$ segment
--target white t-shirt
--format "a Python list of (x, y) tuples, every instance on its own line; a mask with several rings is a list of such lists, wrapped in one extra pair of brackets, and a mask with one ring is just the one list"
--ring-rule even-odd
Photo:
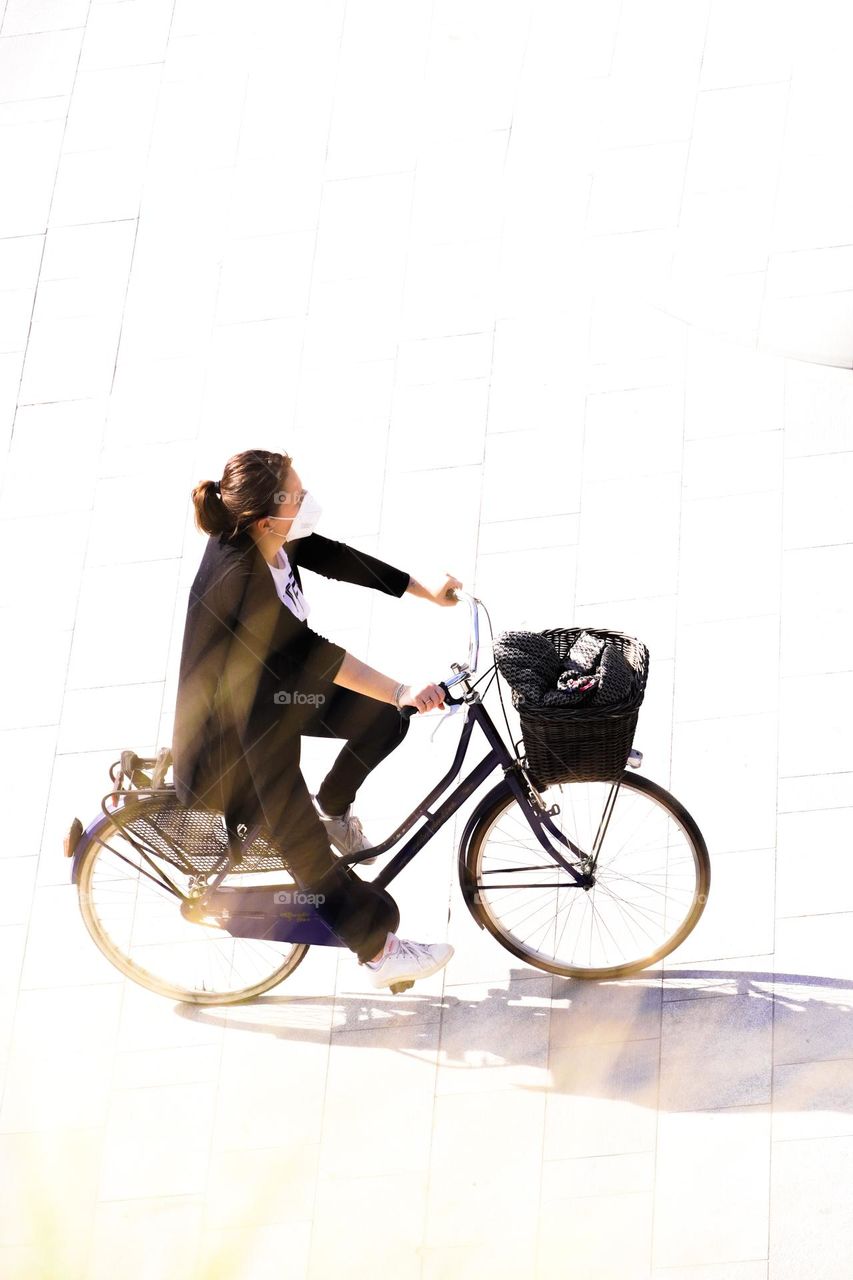
[(304, 620), (309, 612), (309, 607), (293, 573), (287, 554), (280, 548), (277, 553), (276, 560), (276, 565), (268, 565), (274, 580), (277, 593), (282, 601), (298, 619)]

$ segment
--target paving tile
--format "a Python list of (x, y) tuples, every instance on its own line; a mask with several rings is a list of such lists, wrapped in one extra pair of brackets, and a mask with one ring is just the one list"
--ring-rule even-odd
[[(775, 1280), (802, 1275), (805, 1269), (812, 1269), (828, 1279), (845, 1275), (845, 1255), (853, 1226), (850, 1201), (847, 1191), (853, 1154), (853, 1138), (847, 1136), (774, 1143), (772, 1166), (772, 1204), (770, 1224), (770, 1274)], [(831, 1242), (825, 1224), (830, 1218), (833, 1224)]]
[(680, 142), (662, 142), (636, 147), (617, 148), (603, 153), (593, 175), (593, 184), (588, 215), (588, 232), (593, 235), (675, 226), (683, 186), (688, 154), (687, 144)]
[[(730, 0), (712, 5), (706, 36), (700, 82), (702, 89), (720, 89), (731, 85), (758, 84), (767, 81), (786, 81), (791, 74), (798, 31), (795, 6), (788, 4), (773, 6), (765, 2), (752, 5), (746, 13)], [(737, 31), (737, 41), (731, 37)]]
[(779, 776), (800, 775), (811, 772), (827, 773), (849, 771), (853, 757), (847, 747), (846, 726), (850, 701), (853, 694), (853, 671), (781, 677), (780, 686), (779, 729)]
[(66, 29), (44, 30), (30, 34), (17, 34), (16, 38), (5, 41), (0, 52), (0, 81), (3, 85), (2, 96), (4, 102), (66, 94), (71, 91), (85, 33), (85, 26), (71, 26)]
[(103, 1132), (99, 1124), (93, 1127), (54, 1131), (24, 1131), (0, 1135), (0, 1169), (4, 1170), (0, 1202), (0, 1240), (4, 1246), (27, 1245), (38, 1247), (38, 1262), (56, 1262), (56, 1254), (78, 1256), (83, 1234), (79, 1225), (91, 1215), (96, 1201)]
[(770, 1207), (769, 1168), (770, 1146), (770, 1106), (760, 1105), (705, 1112), (661, 1113), (658, 1140), (653, 1261), (657, 1268), (753, 1261), (766, 1257)]
[(822, 295), (805, 298), (787, 299), (769, 304), (762, 319), (761, 342), (767, 349), (813, 361), (818, 364), (846, 366), (853, 348), (853, 293), (839, 293), (832, 295)]
[(85, 68), (131, 66), (162, 59), (168, 37), (172, 10), (164, 0), (158, 0), (153, 4), (142, 9), (116, 10), (116, 6), (96, 6), (94, 12), (89, 15), (86, 26), (86, 35), (81, 53), (81, 65)]
[(767, 1280), (768, 1272), (768, 1264), (766, 1260), (751, 1261), (680, 1267), (670, 1267), (656, 1268), (651, 1274), (653, 1280)]
[(438, 1070), (436, 1082), (436, 1096), (459, 1092), (492, 1093), (500, 1089), (548, 1089), (550, 1081), (548, 1070), (549, 1034), (551, 1019), (551, 977), (544, 975), (514, 984), (514, 991), (486, 984), (461, 985), (446, 989), (442, 1003)]
[(650, 1193), (634, 1193), (615, 1196), (591, 1196), (576, 1200), (549, 1202), (543, 1198), (537, 1253), (537, 1277), (547, 1277), (566, 1260), (567, 1234), (571, 1240), (572, 1265), (582, 1269), (582, 1274), (601, 1280), (616, 1274), (638, 1280), (648, 1277), (652, 1235), (653, 1199)]
[(716, 335), (708, 335), (699, 330), (688, 335), (688, 344), (685, 439), (740, 435), (743, 431), (777, 430), (783, 425), (785, 397), (785, 362), (773, 356), (753, 353), (737, 343)]
[(686, 176), (687, 190), (701, 191), (772, 185), (778, 173), (783, 137), (788, 88), (787, 76), (779, 76), (778, 82), (765, 84), (753, 83), (701, 92), (698, 96)]
[(779, 779), (779, 813), (799, 812), (831, 808), (845, 808), (853, 806), (853, 772), (843, 771), (822, 775), (818, 774), (785, 777)]
[(574, 980), (556, 977), (552, 978), (550, 1033), (550, 1043), (553, 1050), (567, 1050), (579, 1045), (601, 1045), (650, 1040), (660, 1036), (661, 998), (660, 979), (653, 971), (631, 979), (603, 982)]
[(695, 962), (666, 959), (662, 994), (664, 1002), (710, 998), (722, 995), (745, 995), (753, 992), (768, 1000), (772, 999), (772, 984), (774, 980), (773, 955), (769, 954)]
[(347, 1177), (320, 1176), (312, 1223), (308, 1276), (325, 1277), (344, 1266), (348, 1274), (369, 1276), (377, 1264), (393, 1268), (394, 1273), (417, 1280), (421, 1271), (421, 1242), (423, 1238), (427, 1187), (426, 1173), (372, 1175)]
[(658, 1093), (660, 1046), (657, 1036), (652, 1039), (561, 1048), (553, 1051), (549, 1063), (553, 1083), (547, 1101), (544, 1159), (551, 1160), (643, 1152), (654, 1148)]
[(848, 1058), (819, 1062), (776, 1064), (773, 1076), (773, 1143), (853, 1135), (853, 1060)]
[[(672, 594), (676, 589), (678, 574), (678, 532), (680, 520), (680, 477), (675, 473), (645, 476), (641, 483), (625, 479), (597, 482), (592, 480), (584, 486), (577, 587), (579, 596), (589, 602), (617, 597), (626, 598), (633, 594), (649, 596)], [(627, 551), (640, 545), (642, 554), (628, 555)]]
[(585, 478), (602, 481), (681, 470), (683, 434), (683, 387), (674, 385), (612, 392), (588, 396), (585, 423), (584, 466)]
[[(676, 723), (673, 736), (673, 770), (670, 790), (689, 811), (702, 831), (712, 862), (715, 854), (744, 849), (773, 848), (776, 832), (776, 811), (778, 714), (772, 713)], [(713, 797), (719, 795), (719, 771), (725, 777), (726, 805), (721, 808)]]
[(543, 1161), (542, 1176), (542, 1203), (547, 1204), (563, 1200), (635, 1194), (652, 1190), (654, 1181), (654, 1152), (642, 1152)]
[[(676, 667), (677, 681), (674, 715), (677, 722), (722, 716), (767, 713), (775, 710), (778, 700), (779, 660), (779, 616), (774, 613), (759, 617), (690, 623), (679, 628), (676, 638)], [(724, 654), (736, 652), (742, 646), (763, 656), (746, 687), (743, 682), (726, 680)]]
[(308, 1220), (301, 1222), (267, 1223), (253, 1227), (208, 1227), (204, 1234), (200, 1250), (198, 1267), (193, 1274), (194, 1280), (206, 1280), (229, 1259), (235, 1267), (244, 1266), (250, 1267), (252, 1276), (260, 1280), (303, 1280), (307, 1273), (311, 1234), (311, 1224)]
[[(535, 1231), (546, 1099), (540, 1093), (521, 1090), (476, 1093), (448, 1094), (435, 1099), (425, 1241), (427, 1247), (490, 1244)], [(512, 1160), (505, 1159), (511, 1149)]]
[(191, 1274), (196, 1259), (203, 1220), (204, 1205), (201, 1196), (155, 1196), (142, 1198), (100, 1202), (95, 1210), (88, 1264), (88, 1274), (101, 1280), (119, 1269), (129, 1277), (143, 1277), (158, 1270), (163, 1274), (173, 1274), (176, 1269), (183, 1267)]
[[(715, 999), (670, 1001), (665, 1004), (662, 1025), (660, 1106), (665, 1112), (695, 1111), (766, 1103), (770, 1102), (771, 1080), (772, 1003), (756, 993), (744, 996), (721, 995)], [(735, 1061), (731, 1053), (734, 1042), (738, 1046)]]
[[(848, 854), (851, 829), (853, 825), (853, 809), (839, 809), (783, 814), (779, 818), (777, 852), (776, 917), (817, 915), (853, 910), (853, 886)], [(808, 866), (813, 858), (820, 859), (820, 876), (809, 873)]]
[(850, 924), (850, 913), (840, 913), (795, 917), (777, 920), (774, 995), (775, 1006), (773, 1056), (776, 1063), (818, 1062), (848, 1057), (851, 984), (843, 961), (843, 939)]
[(836, 591), (835, 584), (842, 580), (853, 553), (850, 545), (841, 545), (791, 549), (783, 551), (782, 568), (782, 602), (780, 668), (782, 676), (804, 675), (816, 671), (828, 672), (849, 670), (849, 658), (842, 645), (828, 644), (817, 647), (805, 640), (801, 619), (807, 616), (817, 633), (842, 635), (847, 628), (850, 606), (844, 593)]
[(801, 360), (789, 360), (785, 367), (785, 456), (805, 456), (820, 453), (837, 453), (850, 449), (853, 436), (850, 413), (853, 391), (846, 370), (811, 364)]
[(774, 940), (774, 882), (776, 874), (776, 857), (773, 849), (729, 851), (725, 852), (709, 844), (711, 863), (711, 887), (705, 908), (693, 931), (665, 962), (668, 972), (671, 965), (695, 965), (700, 968), (708, 961), (734, 960), (751, 952), (772, 952)]
[(824, 546), (850, 541), (851, 528), (842, 497), (853, 474), (853, 451), (838, 454), (793, 457), (786, 460), (785, 475), (785, 505), (783, 535), (785, 548)]

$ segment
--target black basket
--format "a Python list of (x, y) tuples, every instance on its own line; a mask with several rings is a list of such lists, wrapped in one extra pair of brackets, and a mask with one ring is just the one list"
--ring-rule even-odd
[[(115, 825), (156, 857), (164, 859), (186, 874), (214, 874), (225, 866), (229, 851), (229, 843), (222, 816), (215, 811), (181, 805), (174, 796), (167, 793), (161, 798), (153, 796), (134, 797), (108, 813)], [(281, 872), (288, 869), (286, 861), (264, 831), (257, 829), (248, 846), (238, 837), (241, 857), (233, 869), (233, 873)]]
[(560, 783), (597, 781), (616, 782), (626, 769), (648, 676), (649, 658), (647, 647), (635, 638), (620, 632), (603, 629), (575, 627), (543, 630), (540, 634), (551, 640), (561, 660), (565, 658), (581, 631), (606, 639), (619, 646), (635, 671), (637, 689), (630, 698), (604, 706), (537, 706), (521, 701), (516, 703), (520, 719), (528, 772), (537, 789)]

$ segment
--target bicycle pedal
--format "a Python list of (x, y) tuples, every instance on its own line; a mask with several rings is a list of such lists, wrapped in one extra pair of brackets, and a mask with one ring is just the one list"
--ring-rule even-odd
[(414, 984), (413, 980), (408, 980), (390, 984), (390, 991), (395, 994), (398, 994), (412, 987)]

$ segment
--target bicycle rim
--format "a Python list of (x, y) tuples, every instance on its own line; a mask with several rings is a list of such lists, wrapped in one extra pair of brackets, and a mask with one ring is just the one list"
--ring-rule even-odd
[[(199, 1004), (223, 1004), (253, 998), (281, 982), (295, 970), (309, 948), (303, 944), (234, 937), (217, 925), (189, 921), (180, 912), (181, 899), (154, 870), (161, 865), (169, 879), (184, 896), (190, 888), (190, 876), (154, 856), (151, 867), (115, 825), (106, 818), (95, 839), (81, 862), (78, 883), (79, 902), (86, 927), (101, 951), (122, 973), (144, 987), (175, 1000)], [(250, 883), (253, 878), (233, 875), (226, 878), (227, 884)]]
[[(616, 792), (610, 817), (600, 843), (593, 887), (577, 888), (569, 873), (550, 858), (537, 840), (511, 792), (499, 797), (473, 837), (466, 868), (475, 893), (476, 915), (485, 926), (512, 954), (545, 971), (578, 978), (616, 978), (640, 971), (674, 950), (692, 930), (704, 909), (710, 882), (710, 866), (704, 841), (692, 818), (670, 794), (651, 781), (625, 774)], [(542, 795), (548, 807), (557, 802), (561, 812), (551, 820), (581, 851), (592, 854), (613, 786), (608, 783), (592, 782), (549, 787)], [(563, 850), (569, 861), (580, 869), (579, 859)]]

